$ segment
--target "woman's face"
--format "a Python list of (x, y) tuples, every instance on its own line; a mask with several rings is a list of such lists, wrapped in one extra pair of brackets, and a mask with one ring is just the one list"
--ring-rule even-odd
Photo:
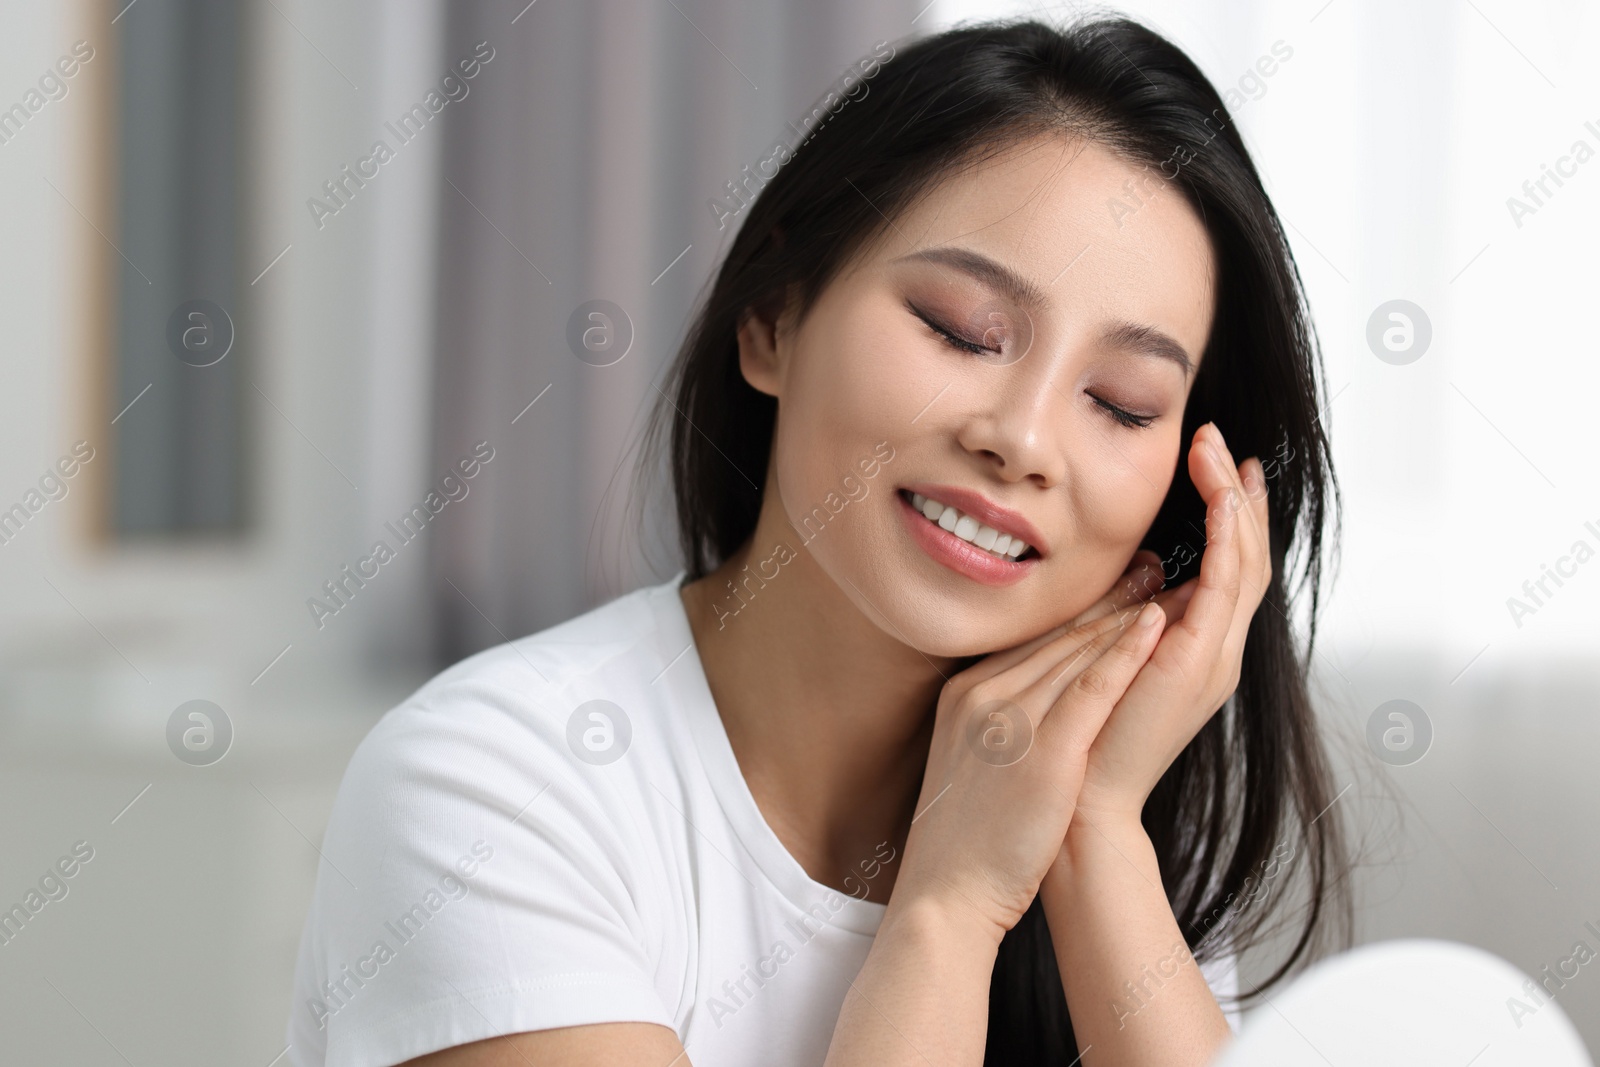
[[(1182, 415), (1212, 322), (1215, 268), (1209, 237), (1184, 197), (1155, 170), (1129, 165), (1098, 144), (1051, 135), (1026, 142), (1002, 156), (951, 176), (893, 224), (828, 286), (799, 328), (740, 329), (742, 364), (750, 384), (779, 398), (769, 487), (795, 530), (789, 544), (808, 553), (846, 596), (888, 633), (928, 654), (961, 657), (1018, 644), (1075, 616), (1113, 587), (1165, 499), (1180, 456)], [(1018, 559), (1003, 551), (1007, 533), (1031, 546)]]

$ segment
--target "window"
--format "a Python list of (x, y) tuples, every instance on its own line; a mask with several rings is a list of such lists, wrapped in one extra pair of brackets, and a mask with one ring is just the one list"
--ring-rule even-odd
[(225, 534), (243, 530), (246, 520), (245, 366), (251, 348), (237, 337), (249, 282), (242, 281), (244, 148), (241, 32), (248, 23), (242, 0), (145, 0), (123, 8), (114, 25), (113, 169), (117, 215), (112, 236), (120, 255), (109, 261), (115, 273), (110, 410), (116, 415), (109, 523), (113, 539)]

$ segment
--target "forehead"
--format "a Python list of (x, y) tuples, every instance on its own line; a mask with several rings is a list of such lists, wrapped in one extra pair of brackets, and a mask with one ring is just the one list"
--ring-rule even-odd
[(1162, 177), (1175, 173), (1176, 163), (1163, 168), (1129, 162), (1098, 142), (1053, 134), (1031, 138), (987, 159), (955, 167), (879, 235), (858, 262), (869, 269), (888, 269), (911, 253), (949, 247), (974, 250), (1011, 268), (1043, 296), (1046, 305), (1032, 314), (1114, 317), (1158, 326), (1172, 333), (1198, 358), (1209, 331), (1215, 285), (1215, 258), (1208, 233), (1176, 183)]

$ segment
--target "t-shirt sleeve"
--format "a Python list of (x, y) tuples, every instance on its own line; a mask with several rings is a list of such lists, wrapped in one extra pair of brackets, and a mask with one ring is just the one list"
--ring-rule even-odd
[(301, 940), (289, 1031), (292, 1063), (344, 1067), (391, 1065), (437, 1050), (510, 1033), (603, 1022), (640, 1021), (674, 1024), (655, 985), (637, 850), (589, 776), (576, 774), (559, 716), (527, 708), (521, 697), (479, 681), (422, 693), (387, 714), (357, 748), (341, 783), (322, 845), (315, 892)]

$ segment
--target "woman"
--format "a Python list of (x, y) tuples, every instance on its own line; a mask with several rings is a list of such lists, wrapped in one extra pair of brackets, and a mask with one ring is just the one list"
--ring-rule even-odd
[(684, 345), (649, 438), (668, 442), (685, 566), (674, 578), (453, 666), (387, 715), (357, 751), (340, 789), (301, 954), (290, 1040), (296, 1063), (469, 1065), (1006, 1064), (1166, 1065), (1207, 1063), (1229, 1037), (1233, 957), (1282, 909), (1276, 887), (1298, 878), (1308, 903), (1272, 984), (1349, 908), (1339, 889), (1346, 862), (1290, 617), (1285, 558), (1298, 552), (1315, 620), (1322, 526), (1335, 485), (1318, 416), (1317, 358), (1293, 262), (1256, 173), (1216, 92), (1181, 51), (1136, 23), (1117, 21), (965, 27), (903, 47), (781, 167), (752, 205)]

